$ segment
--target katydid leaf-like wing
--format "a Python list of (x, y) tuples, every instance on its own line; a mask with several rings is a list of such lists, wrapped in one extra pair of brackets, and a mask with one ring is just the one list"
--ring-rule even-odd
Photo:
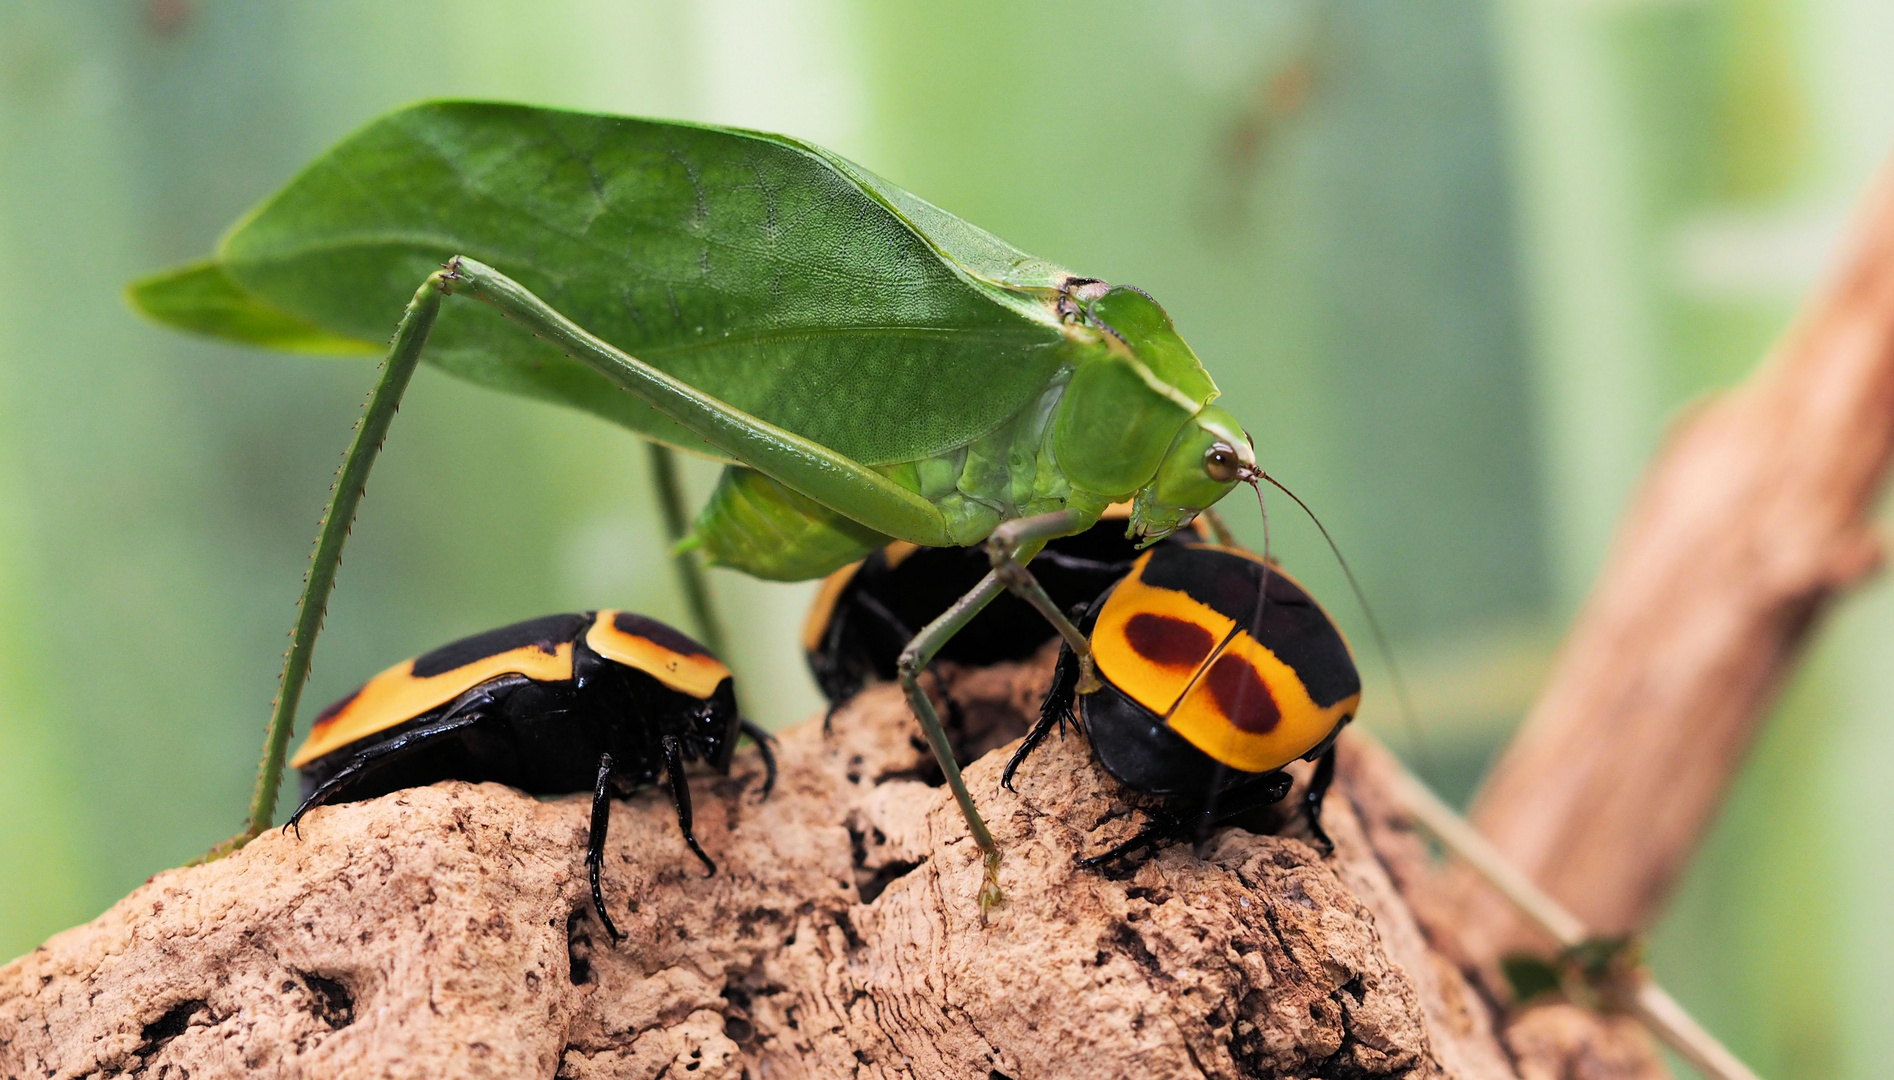
[[(469, 255), (512, 276), (593, 333), (725, 402), (870, 465), (915, 459), (969, 442), (1032, 401), (1068, 355), (1052, 303), (1065, 273), (831, 154), (797, 140), (753, 132), (502, 104), (449, 102), (412, 106), (371, 123), (324, 154), (226, 236), (211, 267), (228, 288), (198, 309), (149, 280), (133, 290), (149, 314), (188, 328), (283, 347), (313, 349), (321, 340), (385, 341), (417, 284), (453, 254)], [(476, 382), (585, 409), (655, 438), (700, 450), (702, 444), (629, 394), (475, 302), (456, 302), (443, 311), (426, 359)], [(330, 337), (258, 332), (208, 312), (213, 304), (281, 315)]]
[(258, 346), (315, 353), (350, 354), (378, 354), (385, 351), (385, 345), (332, 333), (309, 321), (275, 307), (246, 292), (230, 279), (216, 260), (202, 260), (138, 280), (128, 288), (128, 298), (134, 306), (155, 319), (186, 330)]

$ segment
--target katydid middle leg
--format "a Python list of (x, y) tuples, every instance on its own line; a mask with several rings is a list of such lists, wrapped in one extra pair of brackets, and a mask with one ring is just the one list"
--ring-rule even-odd
[[(713, 655), (724, 656), (727, 643), (711, 598), (708, 584), (693, 552), (673, 550), (670, 554), (672, 567), (701, 641)], [(689, 529), (683, 498), (682, 483), (676, 460), (676, 452), (662, 443), (652, 442), (647, 447), (651, 475), (668, 543), (674, 547), (688, 536)]]
[(897, 659), (897, 677), (968, 825), (972, 837), (983, 855), (984, 875), (978, 898), (982, 913), (1002, 900), (997, 877), (1001, 854), (963, 781), (957, 761), (939, 716), (918, 679), (937, 652), (1005, 588), (996, 573), (990, 572), (971, 590), (912, 639)]
[(1089, 641), (1049, 596), (1017, 556), (1029, 546), (1035, 553), (1045, 540), (1075, 533), (1089, 526), (1093, 520), (1070, 510), (1062, 510), (1008, 521), (996, 527), (986, 543), (995, 573), (1008, 589), (1032, 605), (1054, 628), (1072, 650), (1079, 664), (1078, 693), (1087, 694), (1100, 689)]
[(1059, 511), (1002, 523), (987, 542), (994, 567), (974, 588), (916, 636), (903, 651), (897, 663), (898, 678), (968, 824), (971, 835), (982, 852), (985, 870), (979, 897), (982, 913), (1002, 899), (997, 877), (1001, 854), (967, 789), (937, 711), (918, 680), (936, 653), (1002, 590), (1012, 591), (1030, 603), (1062, 636), (1080, 663), (1080, 693), (1098, 689), (1089, 642), (1016, 557), (1025, 548), (1037, 549), (1044, 540), (1077, 531), (1090, 523), (1071, 511)]

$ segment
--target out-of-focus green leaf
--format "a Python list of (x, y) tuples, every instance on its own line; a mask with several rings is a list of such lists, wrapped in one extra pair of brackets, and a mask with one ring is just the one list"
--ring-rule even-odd
[(323, 354), (379, 353), (385, 348), (373, 341), (334, 333), (266, 302), (237, 286), (216, 260), (204, 260), (139, 279), (128, 286), (127, 297), (136, 309), (155, 320), (188, 331), (271, 348)]

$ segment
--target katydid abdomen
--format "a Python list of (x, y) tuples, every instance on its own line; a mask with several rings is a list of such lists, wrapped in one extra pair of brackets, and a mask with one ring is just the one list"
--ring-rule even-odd
[[(1076, 529), (1088, 528), (1116, 494), (1075, 487), (1059, 465), (1053, 444), (1057, 418), (1071, 380), (1071, 367), (1060, 368), (1037, 400), (972, 442), (920, 459), (876, 466), (876, 471), (923, 498), (938, 511), (954, 546), (978, 545), (1003, 521), (1063, 510), (1073, 511)], [(694, 524), (692, 537), (683, 547), (700, 549), (711, 563), (770, 580), (805, 580), (826, 575), (894, 539), (923, 543), (921, 537), (884, 535), (799, 493), (752, 468), (729, 465), (717, 488)]]

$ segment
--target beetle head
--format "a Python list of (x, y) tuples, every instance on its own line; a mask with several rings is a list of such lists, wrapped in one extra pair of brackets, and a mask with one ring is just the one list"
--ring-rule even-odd
[(1260, 475), (1251, 441), (1232, 415), (1212, 405), (1203, 407), (1175, 436), (1151, 482), (1135, 493), (1128, 535), (1139, 537), (1142, 546), (1152, 544), (1192, 521), (1201, 512), (1216, 503), (1239, 483), (1253, 481)]

